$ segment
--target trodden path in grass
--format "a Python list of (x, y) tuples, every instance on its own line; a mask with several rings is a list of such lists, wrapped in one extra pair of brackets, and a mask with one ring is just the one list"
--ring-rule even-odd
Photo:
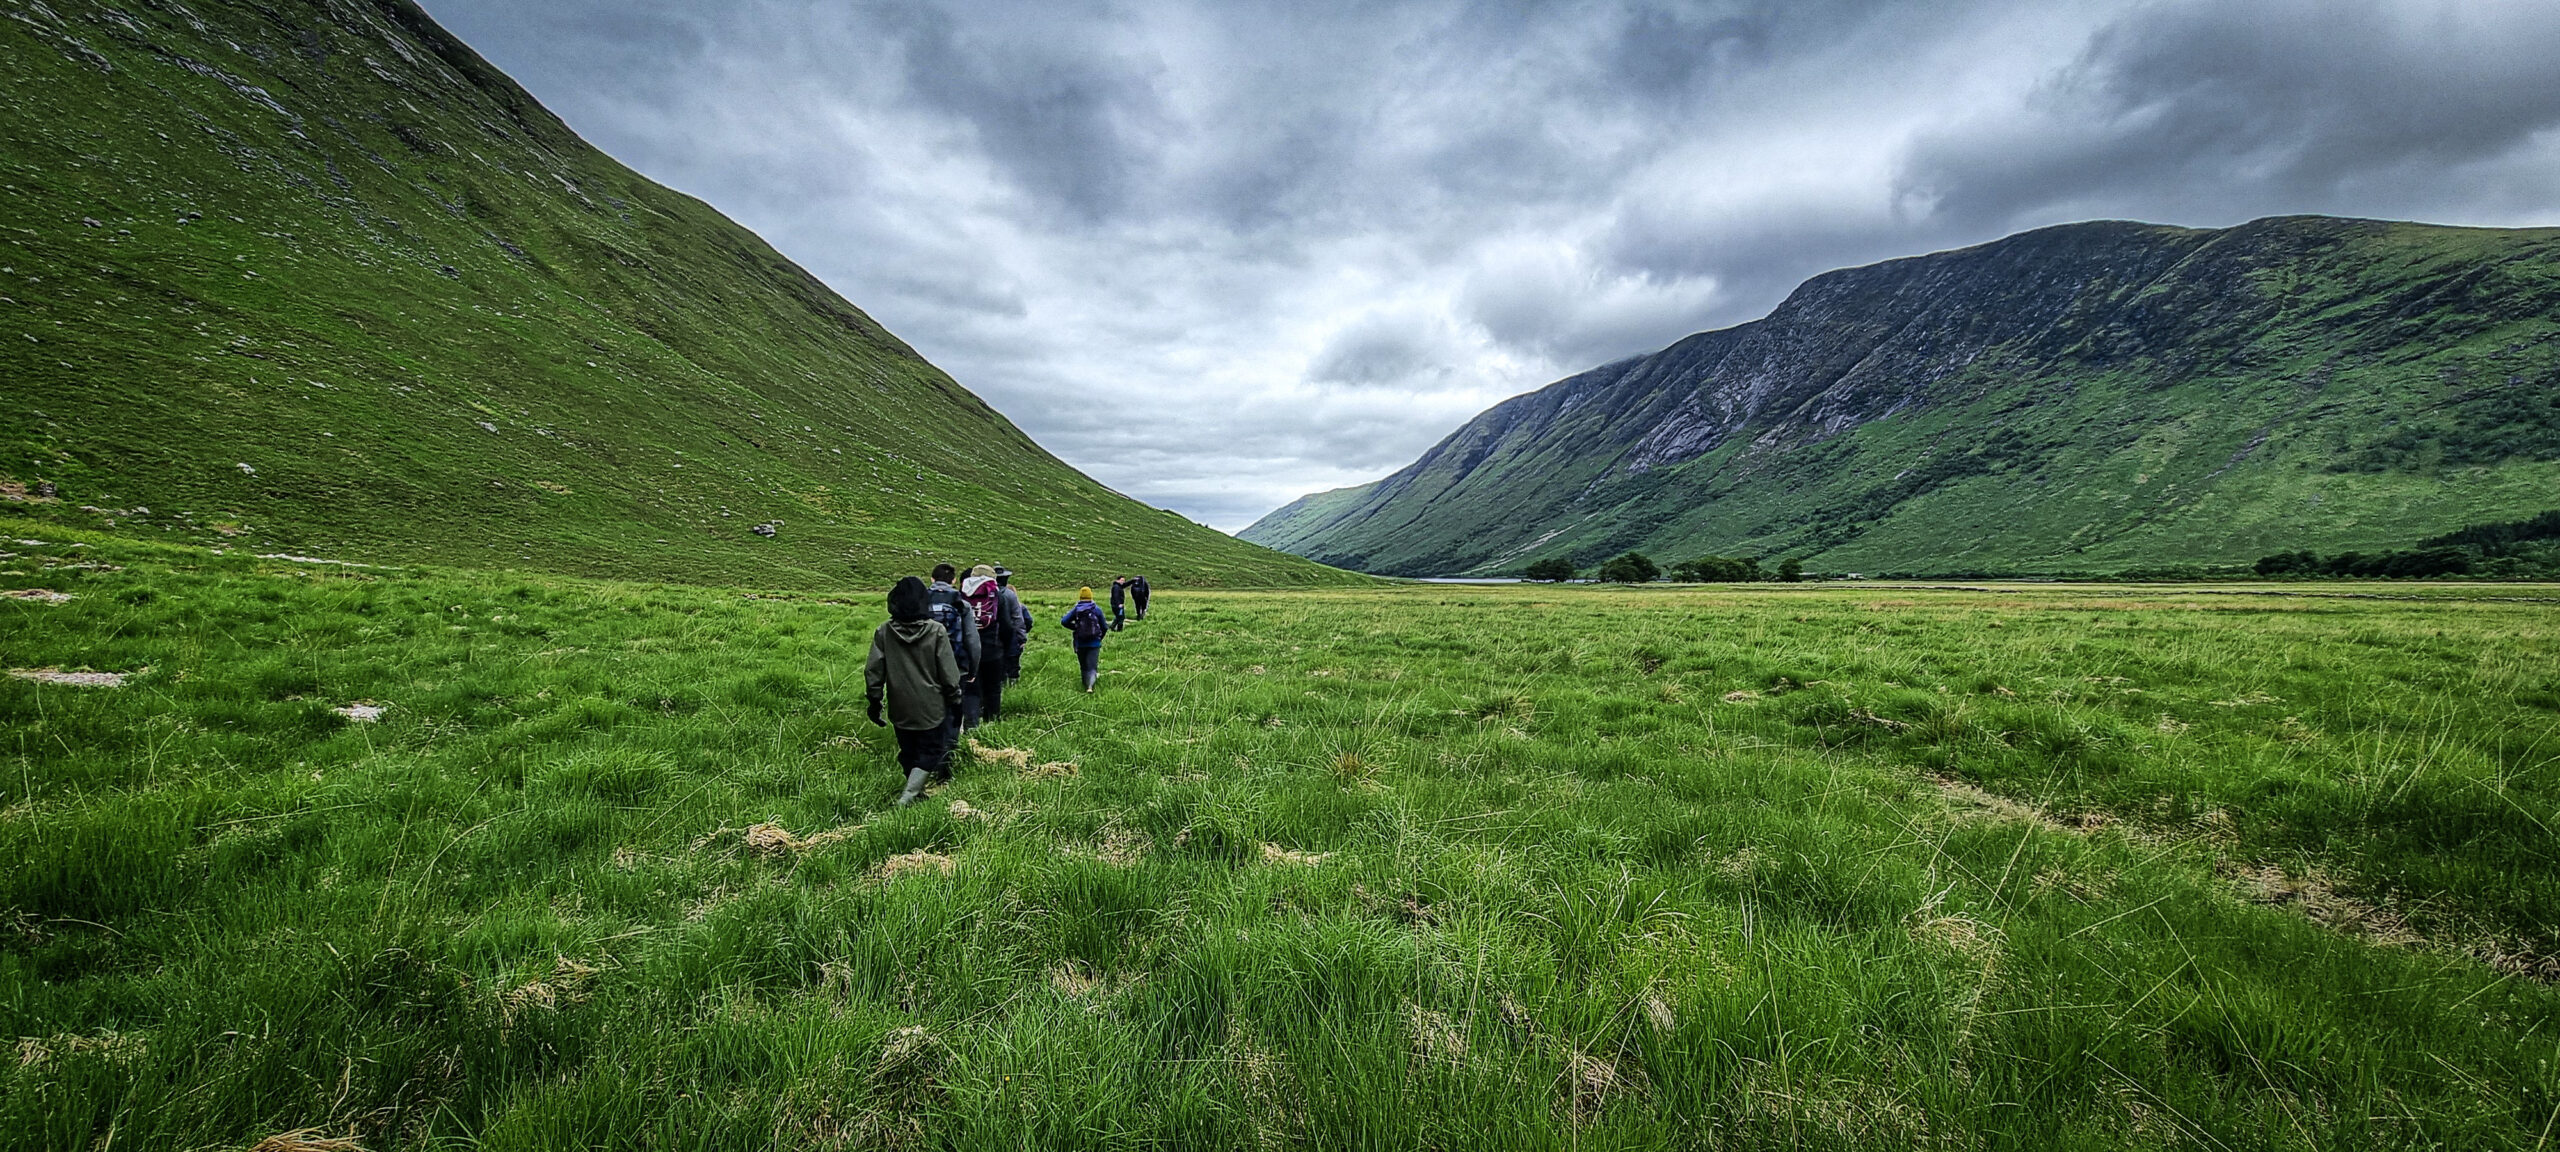
[(897, 811), (887, 740), (861, 720), (860, 655), (882, 613), (876, 588), (827, 597), (259, 559), (59, 534), (0, 561), (0, 583), (69, 595), (0, 603), (0, 667), (129, 674), (117, 689), (0, 677), (0, 1064), (0, 1147), (244, 1147), (285, 1131), (351, 1138), (368, 1148), (1289, 1147), (2548, 1147), (2560, 1118), (2555, 762), (2560, 762), (2560, 645), (2553, 610), (2492, 587), (2392, 602), (2101, 588), (1428, 588), (1258, 594), (1159, 593), (1152, 618), (1110, 638), (1101, 692), (1079, 693), (1049, 592), (1023, 681), (953, 788)]

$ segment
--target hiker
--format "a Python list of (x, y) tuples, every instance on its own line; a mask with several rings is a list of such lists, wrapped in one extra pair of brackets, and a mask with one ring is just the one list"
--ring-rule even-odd
[[(944, 562), (933, 569), (933, 583), (927, 590), (927, 610), (929, 615), (946, 629), (963, 679), (962, 704), (945, 718), (944, 727), (948, 742), (956, 748), (960, 733), (977, 723), (973, 680), (981, 663), (982, 645), (973, 613), (962, 594), (950, 582), (958, 573), (953, 565)], [(948, 779), (951, 774), (947, 758), (938, 778)]]
[(1136, 619), (1144, 621), (1147, 615), (1150, 592), (1150, 585), (1143, 575), (1132, 577), (1131, 594)]
[(973, 687), (976, 704), (969, 726), (996, 721), (1001, 714), (1003, 690), (1009, 678), (1006, 673), (1008, 653), (1019, 656), (1018, 613), (1006, 605), (1010, 594), (1003, 589), (993, 565), (977, 564), (959, 587), (981, 637), (981, 666)]
[(1084, 689), (1088, 694), (1094, 690), (1099, 673), (1099, 657), (1105, 635), (1111, 626), (1093, 600), (1091, 587), (1080, 588), (1078, 603), (1061, 618), (1061, 623), (1071, 635), (1079, 662)]
[(1032, 614), (1009, 584), (1013, 573), (999, 564), (994, 570), (998, 591), (999, 611), (1013, 626), (1004, 633), (1005, 642), (999, 670), (1003, 681), (1009, 684), (1019, 679), (1021, 661), (1033, 624)]
[(1109, 626), (1110, 630), (1116, 632), (1122, 630), (1125, 620), (1125, 604), (1128, 593), (1129, 577), (1114, 577), (1110, 590), (1110, 599), (1112, 610)]
[[(891, 619), (876, 629), (865, 668), (868, 718), (876, 725), (893, 726), (898, 746), (897, 762), (905, 772), (904, 788), (896, 802), (902, 807), (913, 803), (931, 778), (946, 777), (952, 746), (946, 732), (946, 717), (958, 714), (961, 706), (962, 675), (945, 627), (929, 616), (925, 582), (910, 575), (901, 579), (887, 595)], [(893, 719), (883, 719), (884, 696)]]

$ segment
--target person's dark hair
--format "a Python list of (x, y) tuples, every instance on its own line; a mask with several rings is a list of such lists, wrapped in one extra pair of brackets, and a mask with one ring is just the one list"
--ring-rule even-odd
[(887, 595), (888, 606), (892, 619), (902, 621), (922, 620), (927, 614), (927, 587), (920, 578), (908, 576), (900, 579)]
[(957, 569), (954, 565), (947, 563), (936, 564), (932, 572), (932, 578), (938, 582), (947, 582), (957, 575)]

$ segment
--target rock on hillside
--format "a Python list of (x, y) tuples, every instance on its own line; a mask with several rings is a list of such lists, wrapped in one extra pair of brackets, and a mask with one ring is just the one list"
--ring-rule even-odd
[(1914, 572), (2111, 570), (2166, 563), (2243, 561), (2280, 549), (2396, 546), (2458, 526), (2540, 512), (2560, 489), (2560, 230), (2487, 230), (2294, 216), (2212, 231), (2107, 221), (2042, 229), (1981, 246), (1834, 272), (1810, 280), (1764, 320), (1692, 336), (1662, 351), (1594, 369), (1494, 407), (1385, 480), (1303, 498), (1247, 528), (1242, 537), (1350, 568), (1407, 575), (1503, 572), (1558, 554), (1587, 565), (1631, 547), (1668, 560), (1703, 554), (1806, 557), (1816, 569)]
[(407, 0), (49, 0), (0, 0), (0, 472), (0, 493), (58, 485), (59, 501), (10, 500), (19, 513), (288, 550), (616, 575), (818, 587), (879, 580), (938, 558), (1002, 560), (1033, 583), (1069, 585), (1135, 569), (1169, 583), (1273, 584), (1347, 578), (1117, 496), (1065, 465), (823, 283), (702, 203), (649, 182), (591, 147)]

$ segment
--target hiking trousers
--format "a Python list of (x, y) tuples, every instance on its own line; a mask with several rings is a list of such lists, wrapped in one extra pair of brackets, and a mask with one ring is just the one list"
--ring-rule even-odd
[(1081, 672), (1083, 688), (1090, 692), (1095, 687), (1099, 673), (1099, 660), (1101, 649), (1098, 645), (1094, 647), (1080, 647), (1076, 650)]
[(1007, 678), (1000, 667), (991, 674), (980, 676), (974, 684), (971, 701), (975, 706), (974, 722), (979, 723), (993, 722), (1000, 717), (1002, 709), (1002, 698)]
[(894, 728), (898, 747), (897, 761), (902, 771), (909, 772), (921, 769), (930, 774), (937, 774), (942, 771), (950, 750), (943, 727), (924, 729), (901, 728)]

